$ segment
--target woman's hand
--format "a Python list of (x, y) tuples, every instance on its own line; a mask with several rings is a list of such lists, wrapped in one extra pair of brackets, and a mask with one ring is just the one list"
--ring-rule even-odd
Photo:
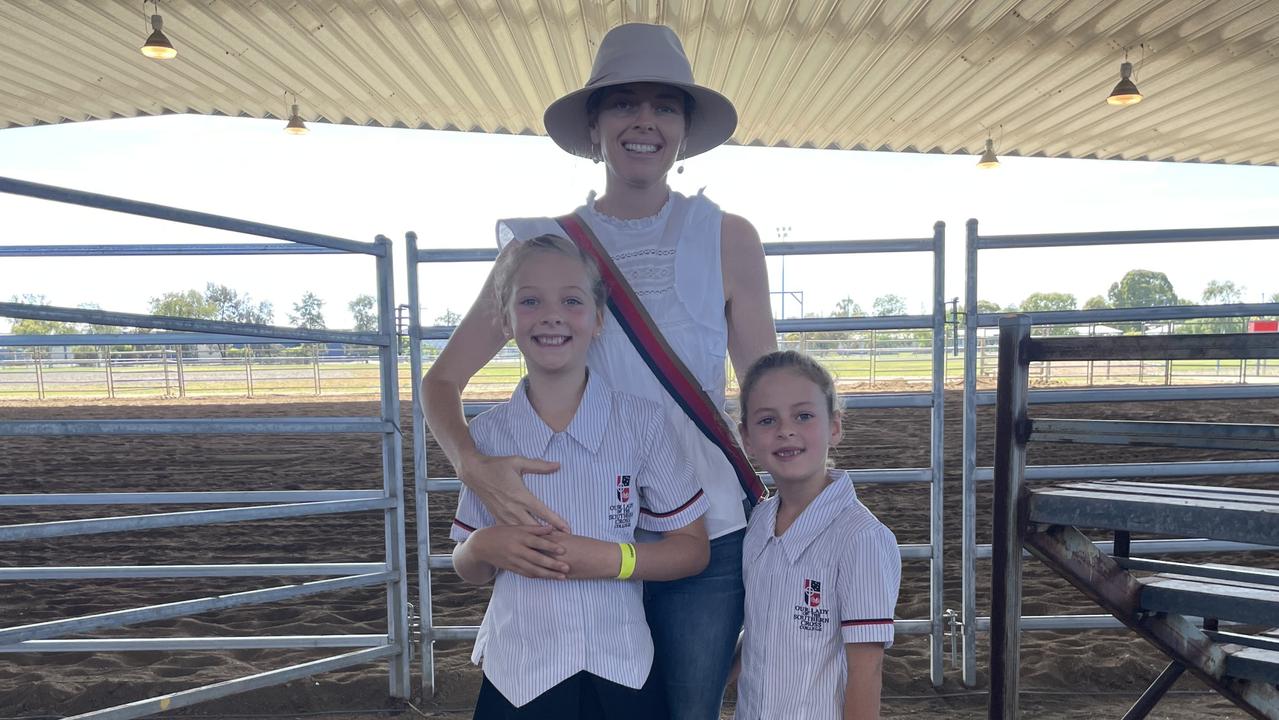
[(467, 560), (499, 569), (510, 571), (529, 578), (566, 579), (570, 566), (560, 558), (565, 554), (565, 548), (548, 537), (556, 531), (547, 526), (539, 525), (526, 526), (496, 525), (477, 530), (461, 545), (467, 549)]
[(459, 478), (471, 491), (475, 492), (497, 522), (502, 525), (531, 526), (545, 524), (565, 533), (571, 532), (569, 525), (530, 491), (524, 483), (523, 475), (527, 473), (544, 474), (555, 472), (559, 467), (558, 463), (515, 456), (489, 456), (474, 454), (461, 463)]

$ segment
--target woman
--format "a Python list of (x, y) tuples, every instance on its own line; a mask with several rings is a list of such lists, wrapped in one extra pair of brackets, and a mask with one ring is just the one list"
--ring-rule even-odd
[[(690, 64), (675, 33), (662, 25), (628, 24), (613, 29), (602, 39), (587, 86), (550, 104), (544, 117), (548, 134), (565, 151), (604, 163), (605, 194), (590, 198), (576, 213), (596, 234), (670, 344), (722, 411), (725, 395), (725, 355), (740, 375), (757, 357), (776, 349), (763, 251), (757, 232), (745, 219), (724, 212), (700, 194), (690, 198), (671, 191), (666, 180), (675, 162), (721, 145), (736, 129), (736, 111), (726, 97), (694, 83)], [(649, 370), (613, 317), (608, 317), (601, 337), (592, 344), (587, 366), (615, 388), (662, 404), (711, 503), (705, 519), (711, 540), (711, 560), (703, 573), (679, 581), (645, 584), (645, 603), (660, 672), (673, 718), (716, 719), (742, 618), (741, 544), (746, 524), (745, 495), (724, 455), (700, 433)], [(490, 279), (423, 381), (422, 393), (429, 428), (467, 487), (477, 495), (499, 523), (540, 527), (525, 547), (485, 561), (531, 577), (557, 577), (567, 572), (551, 530), (571, 531), (567, 524), (528, 491), (523, 474), (554, 472), (555, 464), (517, 456), (491, 457), (478, 454), (467, 430), (460, 399), (465, 383), (506, 344)], [(550, 217), (499, 221), (498, 238), (501, 246), (562, 230)]]

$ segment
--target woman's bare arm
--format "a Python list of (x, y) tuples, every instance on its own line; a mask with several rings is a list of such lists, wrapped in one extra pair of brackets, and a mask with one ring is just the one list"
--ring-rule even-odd
[(493, 290), (493, 280), (491, 272), (478, 297), (439, 356), (422, 379), (421, 390), (424, 414), (432, 435), (465, 484), (476, 493), (498, 523), (512, 525), (534, 525), (541, 521), (567, 532), (569, 528), (566, 522), (531, 493), (523, 483), (523, 474), (555, 472), (559, 464), (519, 456), (489, 457), (478, 452), (472, 440), (466, 423), (461, 399), (462, 391), (473, 375), (495, 356), (506, 342)]
[(754, 361), (763, 355), (777, 349), (776, 331), (773, 322), (765, 257), (760, 238), (754, 227), (742, 217), (725, 213), (721, 225), (721, 262), (726, 304), (725, 310), (728, 330), (728, 352), (736, 374), (739, 379)]

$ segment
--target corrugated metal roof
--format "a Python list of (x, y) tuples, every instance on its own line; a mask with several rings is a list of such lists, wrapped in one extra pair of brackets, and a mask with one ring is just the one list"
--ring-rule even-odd
[[(697, 78), (733, 98), (741, 115), (735, 142), (773, 146), (978, 153), (991, 127), (1000, 154), (1266, 164), (1279, 162), (1279, 0), (891, 0), (844, 2), (745, 0), (594, 2), (575, 0), (469, 0), (457, 3), (420, 0), (166, 0), (159, 4), (166, 33), (180, 53), (174, 61), (151, 61), (136, 51), (149, 30), (138, 0), (6, 0), (0, 3), (0, 127), (181, 112), (284, 118), (286, 89), (297, 94), (304, 119), (346, 123), (507, 133), (542, 133), (541, 112), (550, 101), (585, 81), (595, 45), (608, 28), (625, 21), (662, 22), (678, 30), (693, 60)], [(1138, 67), (1136, 80), (1146, 100), (1124, 109), (1105, 105), (1126, 46)]]

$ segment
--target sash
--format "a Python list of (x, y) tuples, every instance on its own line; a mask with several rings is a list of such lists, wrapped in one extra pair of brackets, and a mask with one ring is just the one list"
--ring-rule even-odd
[(608, 292), (609, 309), (641, 357), (672, 398), (709, 441), (719, 448), (732, 467), (752, 508), (767, 495), (766, 488), (748, 460), (728, 422), (691, 372), (669, 345), (647, 311), (588, 225), (575, 214), (555, 218), (569, 238), (585, 253), (596, 261)]

